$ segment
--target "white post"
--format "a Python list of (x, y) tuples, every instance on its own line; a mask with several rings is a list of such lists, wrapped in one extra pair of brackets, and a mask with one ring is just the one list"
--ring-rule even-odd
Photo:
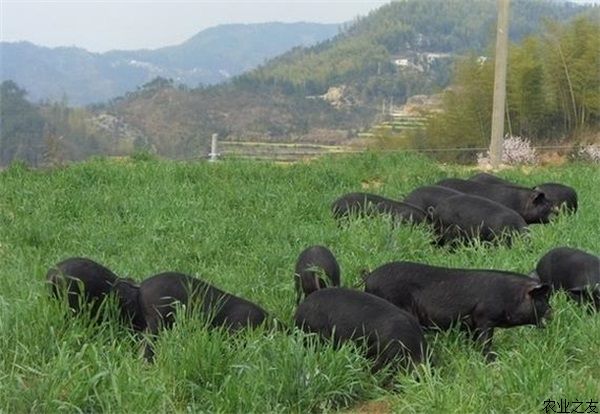
[(494, 91), (493, 100), (492, 128), (490, 146), (489, 150), (490, 154), (490, 160), (493, 168), (498, 168), (502, 160), (503, 146), (504, 122), (504, 115), (506, 91), (506, 79), (508, 47), (508, 29), (509, 0), (497, 0), (498, 12), (495, 64)]
[(217, 152), (217, 142), (218, 134), (214, 133), (212, 134), (211, 145), (211, 151), (209, 154), (209, 161), (212, 162), (216, 162), (219, 155)]

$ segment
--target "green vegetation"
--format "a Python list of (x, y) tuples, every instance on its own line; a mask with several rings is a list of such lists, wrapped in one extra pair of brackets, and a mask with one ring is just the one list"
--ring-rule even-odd
[(43, 135), (44, 121), (37, 108), (25, 99), (25, 91), (20, 88), (13, 81), (5, 81), (0, 84), (0, 166), (6, 165), (14, 159), (20, 159), (28, 162), (32, 165), (37, 165), (43, 146)]
[(66, 99), (60, 102), (34, 105), (25, 99), (26, 92), (10, 80), (0, 83), (0, 114), (2, 121), (0, 125), (0, 167), (4, 167), (17, 160), (23, 161), (32, 166), (57, 165), (67, 161), (78, 161), (97, 154), (115, 155), (130, 154), (136, 149), (144, 148), (146, 142), (139, 134), (135, 135), (121, 126), (116, 118), (105, 115), (96, 117), (89, 109), (69, 107)]
[[(356, 137), (359, 132), (368, 130), (381, 113), (382, 103), (392, 100), (398, 106), (413, 94), (438, 92), (449, 83), (453, 59), (466, 53), (487, 54), (486, 46), (492, 42), (495, 22), (495, 3), (491, 1), (458, 0), (450, 2), (411, 0), (391, 3), (348, 25), (339, 36), (309, 48), (297, 48), (248, 73), (235, 78), (228, 84), (185, 91), (169, 86), (147, 93), (134, 93), (105, 108), (140, 129), (161, 154), (172, 157), (193, 152), (206, 142), (213, 131), (234, 140), (295, 140), (324, 141), (325, 131), (341, 142)], [(589, 8), (539, 1), (516, 1), (510, 5), (515, 19), (511, 20), (511, 39), (519, 42), (524, 36), (539, 32), (543, 18), (563, 22), (580, 13), (591, 13)], [(338, 105), (319, 98), (334, 86), (342, 89)], [(406, 59), (410, 64), (406, 67), (394, 64), (396, 58)]]
[(7, 412), (260, 412), (291, 412), (330, 411), (353, 406), (365, 400), (379, 399), (394, 412), (541, 412), (544, 400), (586, 401), (600, 397), (600, 361), (597, 356), (600, 319), (559, 295), (553, 299), (554, 317), (545, 331), (529, 327), (498, 331), (494, 338), (498, 361), (487, 365), (477, 349), (459, 332), (428, 334), (436, 365), (423, 367), (417, 376), (396, 375), (390, 388), (369, 373), (368, 364), (351, 345), (336, 352), (327, 346), (304, 346), (302, 334), (252, 332), (233, 339), (220, 332), (208, 332), (189, 318), (159, 339), (157, 364), (149, 365), (141, 360), (139, 344), (115, 322), (93, 327), (83, 319), (65, 318), (59, 305), (49, 300), (44, 278), (47, 268), (67, 256), (83, 255), (96, 259), (119, 274), (140, 280), (159, 271), (176, 270), (200, 276), (226, 290), (259, 303), (279, 319), (289, 324), (294, 310), (292, 272), (298, 253), (309, 244), (323, 243), (331, 248), (340, 261), (344, 286), (356, 285), (361, 271), (396, 259), (459, 267), (504, 269), (528, 273), (547, 250), (558, 245), (568, 245), (599, 253), (599, 173), (596, 165), (574, 164), (561, 167), (503, 171), (501, 175), (528, 185), (546, 181), (564, 182), (578, 189), (581, 207), (577, 215), (561, 217), (547, 226), (531, 226), (530, 237), (517, 240), (512, 247), (470, 246), (451, 252), (431, 246), (428, 228), (403, 226), (393, 230), (385, 218), (356, 221), (340, 229), (330, 216), (329, 205), (339, 194), (364, 189), (398, 199), (416, 186), (450, 175), (466, 176), (471, 172), (462, 167), (438, 165), (421, 156), (365, 154), (350, 156), (330, 156), (308, 164), (280, 165), (253, 162), (185, 163), (156, 160), (142, 153), (133, 159), (113, 161), (101, 159), (53, 170), (28, 170), (21, 162), (0, 173), (0, 281), (0, 411)]
[[(365, 17), (357, 19), (335, 38), (309, 48), (299, 48), (270, 61), (262, 67), (240, 77), (257, 80), (267, 85), (274, 82), (285, 83), (288, 88), (294, 88), (304, 95), (322, 94), (331, 86), (339, 84), (351, 84), (360, 102), (364, 104), (380, 103), (381, 98), (394, 98), (396, 102), (401, 102), (411, 95), (431, 92), (447, 85), (450, 73), (451, 55), (444, 58), (425, 57), (426, 53), (461, 55), (467, 53), (486, 54), (488, 46), (493, 40), (496, 15), (495, 1), (456, 0), (448, 1), (431, 0), (427, 1), (396, 1), (383, 6)], [(585, 9), (563, 4), (555, 4), (543, 1), (517, 1), (511, 3), (512, 17), (510, 35), (512, 41), (519, 41), (525, 36), (539, 31), (541, 22), (545, 19), (564, 21)], [(397, 68), (392, 61), (398, 57), (405, 57), (419, 69)]]
[[(338, 36), (312, 47), (299, 47), (223, 84), (207, 87), (188, 88), (165, 78), (156, 78), (112, 101), (82, 110), (68, 110), (65, 102), (42, 105), (39, 109), (47, 124), (44, 145), (27, 150), (41, 159), (40, 151), (45, 152), (47, 162), (84, 158), (92, 154), (124, 155), (140, 150), (152, 151), (162, 156), (180, 159), (207, 155), (209, 138), (214, 132), (231, 141), (304, 141), (339, 144), (365, 135), (393, 103), (398, 107), (413, 95), (437, 93), (450, 84), (455, 59), (462, 61), (467, 54), (474, 57), (458, 65), (456, 83), (464, 88), (447, 94), (448, 114), (430, 125), (429, 139), (420, 132), (401, 145), (416, 148), (440, 146), (480, 146), (482, 137), (487, 137), (491, 90), (491, 59), (480, 68), (475, 62), (478, 55), (490, 55), (487, 45), (493, 43), (496, 11), (494, 0), (405, 0), (388, 4), (344, 27)], [(511, 126), (515, 132), (548, 138), (597, 124), (598, 98), (598, 63), (597, 8), (548, 1), (516, 0), (511, 3), (511, 40), (523, 43), (513, 48), (512, 64), (515, 76), (510, 79), (509, 104)], [(136, 59), (161, 64), (172, 59), (189, 68), (188, 53), (191, 60), (199, 54), (200, 46), (215, 40), (214, 32), (204, 40), (197, 38), (183, 49), (161, 49), (162, 57), (140, 52)], [(573, 25), (564, 26), (573, 16), (580, 16)], [(2, 139), (13, 141), (20, 138), (9, 134)], [(546, 20), (557, 22), (543, 27)], [(5, 166), (11, 159), (1, 161)]]
[[(576, 137), (590, 131), (598, 132), (600, 124), (600, 27), (597, 23), (600, 15), (596, 14), (580, 17), (565, 25), (549, 24), (541, 34), (529, 37), (519, 44), (512, 45), (509, 55), (507, 87), (507, 115), (505, 132), (529, 138), (536, 144), (544, 144), (557, 138)], [(444, 94), (443, 113), (432, 116), (427, 128), (427, 137), (424, 145), (433, 148), (456, 147), (461, 148), (486, 146), (491, 132), (491, 122), (494, 64), (491, 59), (480, 63), (475, 56), (462, 61), (458, 66), (452, 88)]]

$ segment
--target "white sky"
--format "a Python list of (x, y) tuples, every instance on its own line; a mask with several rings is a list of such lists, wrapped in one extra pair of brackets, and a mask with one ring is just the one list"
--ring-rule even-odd
[(376, 0), (285, 1), (281, 0), (259, 1), (242, 0), (210, 1), (203, 0), (171, 1), (127, 0), (123, 1), (111, 0), (98, 1), (94, 0), (51, 1), (45, 0), (0, 0), (0, 41), (15, 41), (26, 40), (39, 45), (54, 47), (59, 46), (77, 46), (96, 52), (118, 49), (125, 50), (129, 49), (154, 48), (181, 43), (205, 28), (228, 23), (252, 23), (277, 21), (288, 22), (306, 21), (310, 22), (339, 23), (353, 19), (356, 15), (364, 15), (390, 1)]

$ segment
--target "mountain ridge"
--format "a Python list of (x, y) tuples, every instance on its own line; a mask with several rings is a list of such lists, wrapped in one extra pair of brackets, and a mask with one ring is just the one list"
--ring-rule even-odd
[(313, 44), (335, 35), (339, 25), (301, 22), (290, 23), (270, 22), (271, 23), (221, 25), (202, 30), (182, 43), (153, 49), (125, 50), (115, 50), (99, 53), (75, 46), (45, 47), (27, 41), (11, 42), (0, 42), (0, 49), (2, 56), (2, 69), (0, 73), (0, 81), (12, 80), (26, 89), (32, 101), (48, 100), (60, 102), (65, 94), (70, 104), (81, 105), (106, 101), (131, 91), (158, 76), (170, 78), (189, 87), (219, 83), (261, 64), (266, 60), (297, 46)]

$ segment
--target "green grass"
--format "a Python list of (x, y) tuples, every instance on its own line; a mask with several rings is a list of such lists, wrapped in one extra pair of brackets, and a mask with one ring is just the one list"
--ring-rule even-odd
[(356, 285), (361, 268), (374, 268), (391, 260), (411, 260), (440, 265), (502, 269), (528, 273), (547, 250), (563, 244), (599, 253), (600, 173), (597, 166), (583, 164), (502, 172), (503, 176), (529, 185), (554, 180), (574, 186), (579, 192), (581, 211), (545, 226), (532, 226), (531, 237), (517, 240), (512, 247), (467, 246), (452, 252), (431, 246), (427, 227), (400, 227), (392, 231), (386, 219), (358, 220), (340, 229), (330, 216), (329, 204), (344, 192), (361, 191), (363, 185), (382, 186), (366, 190), (398, 199), (416, 186), (429, 183), (448, 175), (467, 176), (470, 172), (463, 167), (438, 165), (418, 155), (381, 155), (369, 153), (351, 156), (330, 156), (311, 163), (288, 165), (235, 161), (219, 163), (179, 163), (141, 158), (119, 162), (98, 159), (57, 170), (31, 171), (16, 165), (0, 175), (0, 412), (284, 412), (335, 411), (355, 407), (364, 400), (383, 400), (394, 412), (542, 412), (544, 399), (600, 400), (600, 361), (599, 357), (600, 317), (584, 311), (561, 295), (553, 297), (554, 318), (545, 330), (525, 327), (497, 331), (493, 343), (499, 359), (488, 365), (473, 344), (457, 331), (428, 335), (436, 364), (423, 366), (416, 375), (396, 374), (392, 385), (369, 373), (369, 364), (351, 344), (339, 350), (313, 344), (306, 347), (302, 334), (258, 331), (232, 338), (219, 331), (208, 331), (191, 319), (184, 319), (157, 341), (157, 361), (153, 366), (142, 361), (140, 343), (115, 322), (94, 326), (84, 319), (64, 318), (64, 307), (50, 300), (44, 280), (48, 267), (69, 256), (89, 256), (121, 275), (140, 279), (170, 269), (199, 276), (228, 291), (256, 302), (286, 323), (291, 323), (294, 307), (292, 272), (298, 253), (309, 244), (327, 244), (336, 255), (341, 265), (344, 286)]

